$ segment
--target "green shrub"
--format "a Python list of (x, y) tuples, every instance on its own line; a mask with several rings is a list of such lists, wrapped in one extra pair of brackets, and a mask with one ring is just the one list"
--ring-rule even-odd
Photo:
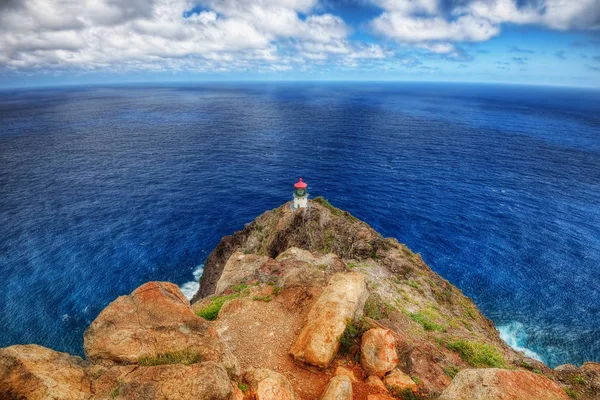
[(171, 364), (181, 364), (188, 365), (201, 362), (202, 361), (202, 357), (198, 352), (194, 352), (186, 350), (175, 352), (160, 353), (155, 355), (143, 357), (138, 361), (138, 365), (143, 366), (153, 366)]
[(446, 331), (445, 327), (434, 322), (427, 316), (420, 312), (416, 313), (408, 313), (409, 317), (414, 321), (418, 323), (427, 331)]
[(453, 365), (449, 365), (451, 366), (447, 366), (444, 370), (444, 373), (451, 378), (454, 378), (459, 371), (460, 373), (460, 370), (457, 366)]
[(361, 337), (366, 331), (370, 329), (370, 324), (363, 319), (362, 319), (357, 322), (350, 322), (347, 326), (344, 332), (340, 338), (340, 354), (351, 354), (355, 351), (359, 349), (360, 345), (359, 341)]
[(233, 294), (215, 297), (211, 299), (211, 303), (196, 313), (198, 316), (210, 321), (212, 321), (216, 319), (220, 310), (224, 303), (228, 301), (239, 297), (239, 293), (235, 293)]
[(446, 343), (447, 348), (460, 354), (461, 358), (470, 365), (477, 367), (489, 367), (504, 368), (506, 367), (506, 363), (502, 355), (494, 346), (474, 341), (460, 340), (451, 341)]
[(563, 390), (567, 396), (568, 396), (572, 399), (577, 399), (578, 397), (577, 393), (573, 390), (569, 388), (563, 388)]
[(245, 394), (248, 390), (248, 385), (247, 385), (243, 383), (238, 383), (238, 388)]
[(572, 380), (574, 384), (585, 385), (589, 384), (588, 383), (585, 378), (579, 375), (577, 375), (573, 377)]

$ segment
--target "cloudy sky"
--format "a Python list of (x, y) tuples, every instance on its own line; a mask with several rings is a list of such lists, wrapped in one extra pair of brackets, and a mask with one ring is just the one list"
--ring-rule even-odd
[(102, 82), (238, 80), (371, 80), (501, 82), (600, 87), (600, 0), (195, 0), (0, 0), (0, 87)]

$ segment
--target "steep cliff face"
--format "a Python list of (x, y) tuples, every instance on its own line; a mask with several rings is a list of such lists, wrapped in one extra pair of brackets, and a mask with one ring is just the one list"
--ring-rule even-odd
[(322, 199), (313, 200), (309, 209), (291, 210), (287, 204), (263, 214), (239, 232), (224, 238), (207, 260), (200, 290), (191, 306), (176, 286), (166, 282), (151, 282), (112, 302), (94, 321), (84, 335), (87, 361), (35, 345), (0, 348), (0, 399), (110, 399), (320, 400), (461, 399), (594, 399), (600, 394), (600, 365), (588, 362), (580, 368), (568, 364), (553, 370), (504, 344), (491, 321), (485, 318), (462, 292), (432, 271), (419, 256), (394, 239), (384, 238), (366, 224)]

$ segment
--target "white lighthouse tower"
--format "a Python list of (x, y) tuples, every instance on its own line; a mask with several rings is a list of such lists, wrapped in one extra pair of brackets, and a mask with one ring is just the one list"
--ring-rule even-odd
[(300, 177), (299, 181), (293, 185), (295, 189), (293, 196), (294, 200), (293, 205), (293, 209), (306, 208), (308, 207), (308, 192), (306, 191), (307, 185)]

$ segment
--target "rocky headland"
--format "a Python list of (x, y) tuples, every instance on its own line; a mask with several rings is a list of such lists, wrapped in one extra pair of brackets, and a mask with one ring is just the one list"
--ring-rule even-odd
[(501, 340), (495, 327), (461, 291), (432, 271), (417, 254), (395, 240), (382, 237), (365, 223), (317, 197), (307, 209), (291, 210), (289, 203), (265, 213), (233, 235), (224, 237), (207, 259), (199, 290), (190, 304), (176, 285), (165, 282), (149, 282), (108, 305), (84, 333), (85, 360), (36, 345), (17, 345), (0, 349), (0, 399), (71, 399), (336, 400), (437, 399), (450, 400), (509, 400), (600, 399), (600, 364), (563, 365), (553, 369), (512, 349)]

